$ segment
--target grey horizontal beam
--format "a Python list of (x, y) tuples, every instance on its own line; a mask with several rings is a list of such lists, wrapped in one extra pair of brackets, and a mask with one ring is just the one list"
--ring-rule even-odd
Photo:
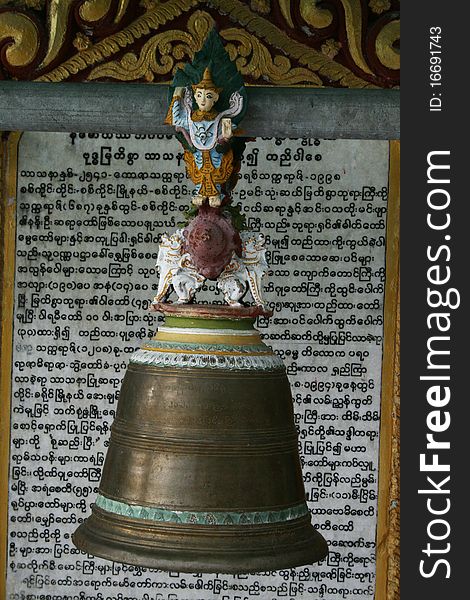
[[(114, 83), (47, 83), (4, 81), (0, 83), (0, 130), (129, 133), (159, 134), (172, 132), (171, 128), (163, 124), (168, 104), (168, 87), (161, 85)], [(242, 124), (243, 130), (247, 136), (288, 138), (307, 137), (327, 139), (343, 138), (356, 139), (399, 139), (399, 90), (248, 87), (249, 110)]]

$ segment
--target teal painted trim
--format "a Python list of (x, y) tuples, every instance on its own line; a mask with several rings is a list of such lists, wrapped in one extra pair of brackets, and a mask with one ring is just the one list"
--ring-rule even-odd
[(195, 511), (181, 511), (162, 508), (146, 507), (124, 503), (107, 498), (102, 495), (97, 495), (96, 506), (108, 512), (132, 518), (167, 523), (181, 523), (203, 525), (221, 525), (225, 526), (236, 525), (249, 525), (279, 523), (296, 519), (308, 515), (308, 509), (305, 503), (293, 506), (286, 509), (271, 511), (226, 512), (218, 511), (209, 512)]
[(138, 364), (150, 366), (174, 368), (203, 368), (229, 370), (266, 371), (285, 371), (284, 365), (281, 359), (276, 355), (272, 353), (265, 354), (259, 353), (250, 354), (246, 353), (240, 353), (235, 355), (211, 353), (206, 351), (200, 350), (190, 353), (186, 350), (176, 352), (165, 349), (161, 350), (155, 349), (139, 349), (130, 356), (130, 364)]
[(236, 319), (200, 317), (171, 316), (167, 315), (165, 317), (165, 326), (170, 327), (185, 328), (218, 329), (247, 330), (257, 331), (253, 328), (254, 322), (254, 318)]
[(150, 340), (142, 344), (146, 347), (175, 349), (182, 350), (200, 350), (201, 352), (222, 351), (240, 352), (243, 353), (270, 352), (274, 354), (271, 348), (264, 344), (252, 345), (245, 345), (241, 346), (237, 345), (219, 344), (206, 344), (198, 342), (174, 342), (154, 340)]

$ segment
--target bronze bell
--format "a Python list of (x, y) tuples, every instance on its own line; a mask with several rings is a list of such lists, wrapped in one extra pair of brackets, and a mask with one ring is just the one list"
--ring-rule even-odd
[(253, 325), (255, 316), (263, 311), (259, 307), (233, 308), (226, 306), (180, 305), (164, 304), (156, 307), (165, 314), (165, 322), (154, 337), (132, 356), (123, 383), (99, 490), (91, 515), (73, 534), (74, 544), (85, 552), (115, 561), (172, 571), (241, 573), (284, 568), (313, 563), (325, 557), (328, 552), (326, 542), (311, 524), (305, 498), (290, 388), (283, 363), (262, 341)]
[[(162, 312), (166, 320), (153, 339), (133, 354), (125, 375), (97, 499), (90, 516), (73, 535), (74, 545), (88, 553), (120, 562), (174, 571), (241, 573), (284, 568), (313, 563), (327, 556), (327, 543), (311, 524), (304, 491), (290, 388), (283, 363), (261, 339), (253, 324), (257, 315), (270, 315), (262, 296), (261, 280), (268, 270), (262, 233), (247, 230), (240, 209), (231, 205), (231, 192), (237, 180), (245, 140), (232, 136), (246, 109), (247, 96), (241, 76), (226, 52), (216, 30), (212, 30), (191, 65), (176, 73), (166, 123), (175, 127), (183, 146), (187, 171), (195, 187), (186, 227), (161, 238), (157, 266), (161, 275), (152, 309)], [(207, 277), (215, 282), (227, 306), (192, 304)], [(242, 301), (249, 289), (256, 306), (243, 306)], [(178, 297), (177, 305), (165, 303), (172, 289)]]

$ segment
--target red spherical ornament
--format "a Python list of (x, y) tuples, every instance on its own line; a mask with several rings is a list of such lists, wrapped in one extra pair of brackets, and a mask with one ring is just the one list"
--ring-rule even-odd
[(241, 239), (239, 233), (234, 227), (230, 219), (220, 215), (220, 208), (212, 208), (205, 205), (199, 209), (198, 214), (184, 230), (185, 242), (185, 252), (189, 253), (192, 261), (198, 272), (208, 279), (215, 280), (221, 273), (231, 260), (234, 252), (241, 256)]

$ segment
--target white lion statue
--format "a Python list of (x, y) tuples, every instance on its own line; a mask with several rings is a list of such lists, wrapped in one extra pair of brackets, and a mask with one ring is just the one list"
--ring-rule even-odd
[[(269, 269), (265, 256), (266, 255), (264, 234), (245, 231), (240, 234), (242, 241), (242, 256), (238, 257), (235, 252), (231, 261), (217, 279), (217, 287), (223, 294), (225, 302), (231, 306), (242, 306), (240, 301), (249, 289), (256, 305), (266, 308), (266, 304), (263, 298), (261, 281)], [(184, 241), (183, 230), (179, 229), (170, 236), (163, 234), (160, 246), (156, 265), (159, 272), (159, 282), (157, 292), (153, 304), (166, 301), (173, 288), (178, 298), (177, 302), (182, 304), (191, 302), (205, 281), (205, 277), (198, 272), (192, 263), (190, 255), (184, 252)]]

